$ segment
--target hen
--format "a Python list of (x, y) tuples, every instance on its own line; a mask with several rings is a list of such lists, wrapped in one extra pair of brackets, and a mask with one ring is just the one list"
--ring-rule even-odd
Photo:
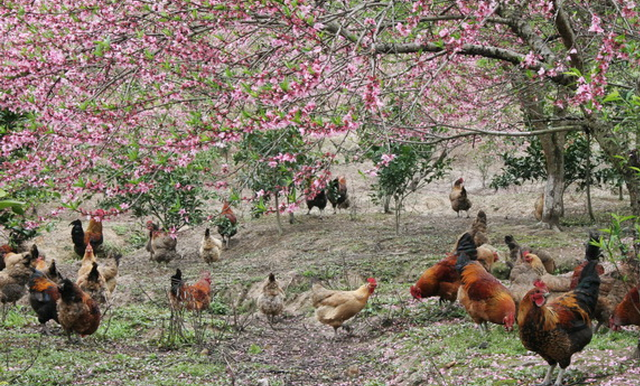
[(350, 207), (350, 202), (347, 190), (346, 178), (344, 176), (340, 176), (331, 181), (328, 186), (326, 195), (334, 210), (334, 215), (336, 212), (336, 208), (341, 209), (346, 209)]
[(472, 205), (471, 201), (467, 198), (467, 192), (463, 184), (465, 180), (461, 177), (455, 181), (452, 189), (450, 193), (449, 197), (451, 204), (452, 209), (456, 212), (458, 217), (460, 216), (460, 211), (465, 211), (467, 214), (467, 218), (470, 216), (468, 212)]
[(217, 222), (217, 231), (221, 236), (226, 248), (229, 248), (230, 239), (236, 234), (238, 229), (237, 219), (231, 207), (229, 202), (224, 202), (220, 216)]
[(313, 207), (317, 207), (320, 212), (321, 217), (327, 204), (327, 196), (324, 190), (318, 190), (314, 195), (311, 193), (307, 195), (306, 200), (306, 204), (308, 209), (307, 216), (313, 208)]
[(113, 255), (113, 259), (111, 265), (98, 265), (97, 260), (94, 255), (92, 246), (88, 244), (85, 251), (77, 276), (76, 284), (78, 284), (82, 290), (86, 292), (101, 304), (105, 304), (109, 302), (111, 293), (113, 292), (116, 286), (119, 262), (121, 255), (117, 254)]
[[(635, 286), (629, 290), (623, 299), (615, 308), (610, 318), (609, 327), (614, 331), (619, 331), (621, 326), (634, 325), (640, 326), (640, 300), (638, 291), (640, 286)], [(640, 339), (632, 357), (636, 358), (640, 357)]]
[(200, 256), (206, 263), (210, 264), (216, 262), (220, 260), (221, 252), (223, 245), (221, 241), (211, 236), (209, 228), (206, 228), (204, 236), (201, 242), (199, 252)]
[(270, 323), (274, 322), (276, 317), (281, 314), (284, 308), (284, 301), (285, 293), (276, 280), (274, 274), (271, 273), (266, 284), (263, 287), (257, 303), (261, 312), (266, 315)]
[(561, 386), (564, 372), (571, 362), (572, 355), (581, 350), (591, 341), (592, 335), (591, 319), (595, 308), (599, 292), (600, 280), (596, 268), (596, 261), (591, 261), (583, 270), (577, 287), (547, 304), (548, 289), (542, 280), (534, 283), (535, 287), (528, 292), (520, 303), (518, 311), (518, 322), (520, 338), (525, 348), (539, 354), (550, 365), (542, 385), (551, 385), (551, 377), (555, 368), (560, 364), (560, 370), (554, 385)]
[(313, 283), (311, 299), (313, 305), (316, 310), (315, 315), (318, 321), (334, 328), (334, 336), (337, 336), (337, 332), (338, 328), (343, 327), (343, 323), (359, 313), (365, 306), (369, 298), (374, 292), (377, 286), (377, 281), (373, 278), (368, 278), (367, 283), (355, 290), (351, 291), (344, 291), (328, 290), (318, 283)]
[(91, 218), (86, 231), (84, 231), (81, 221), (78, 219), (73, 221), (68, 225), (72, 226), (71, 235), (75, 253), (79, 256), (84, 256), (86, 245), (91, 244), (95, 253), (98, 253), (103, 243), (104, 238), (103, 235), (103, 227), (102, 222)]
[(49, 279), (45, 273), (37, 269), (31, 276), (28, 283), (29, 293), (29, 301), (31, 306), (36, 313), (39, 321), (41, 323), (44, 334), (49, 334), (46, 324), (50, 319), (58, 322), (57, 306), (57, 302), (60, 297), (58, 285), (53, 281)]
[(89, 295), (89, 296), (100, 304), (105, 305), (110, 301), (110, 294), (107, 288), (107, 285), (103, 275), (99, 272), (98, 265), (95, 261), (91, 265), (91, 269), (86, 274), (79, 276), (76, 282), (80, 289)]
[(101, 313), (97, 302), (80, 288), (77, 284), (68, 279), (64, 279), (59, 287), (60, 297), (57, 301), (58, 320), (71, 340), (71, 333), (76, 333), (83, 337), (92, 334), (98, 329), (101, 319)]
[(26, 294), (26, 286), (33, 271), (32, 265), (37, 257), (37, 249), (34, 245), (29, 252), (24, 252), (20, 254), (15, 254), (12, 258), (11, 264), (6, 267), (3, 271), (0, 271), (0, 301), (3, 305), (3, 314), (7, 303), (15, 303)]
[(209, 272), (204, 272), (200, 280), (192, 285), (186, 284), (182, 279), (182, 273), (180, 269), (176, 269), (176, 274), (171, 277), (171, 285), (169, 293), (169, 297), (171, 304), (174, 309), (184, 309), (200, 312), (209, 308), (211, 297), (211, 280)]
[(556, 268), (555, 260), (553, 258), (548, 252), (535, 248), (527, 246), (521, 246), (515, 239), (512, 235), (505, 235), (505, 243), (509, 249), (510, 255), (510, 260), (507, 264), (511, 267), (518, 263), (519, 258), (523, 256), (525, 252), (529, 252), (535, 254), (540, 259), (548, 273), (552, 274), (555, 272)]
[(167, 263), (176, 258), (178, 255), (176, 251), (177, 243), (177, 238), (173, 235), (161, 230), (158, 225), (149, 220), (147, 223), (147, 228), (149, 231), (149, 239), (146, 246), (146, 250), (150, 253), (150, 260), (160, 263)]
[(515, 320), (515, 303), (507, 288), (478, 262), (472, 260), (475, 254), (475, 246), (471, 235), (467, 234), (462, 238), (457, 252), (458, 256), (456, 268), (460, 273), (460, 286), (458, 292), (458, 299), (474, 321), (483, 330), (487, 330), (487, 322), (503, 325), (507, 331), (512, 331)]

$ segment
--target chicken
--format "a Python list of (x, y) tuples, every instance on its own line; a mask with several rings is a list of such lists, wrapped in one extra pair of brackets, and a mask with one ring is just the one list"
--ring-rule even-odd
[(117, 278), (119, 270), (119, 266), (122, 255), (118, 252), (114, 252), (109, 255), (111, 259), (109, 264), (104, 264), (99, 266), (98, 269), (100, 273), (104, 278), (106, 283), (107, 288), (110, 294), (114, 293), (117, 283)]
[(336, 208), (341, 209), (347, 209), (350, 205), (350, 201), (347, 190), (346, 178), (343, 176), (339, 176), (331, 181), (328, 186), (326, 195), (334, 210), (334, 215), (336, 212)]
[(201, 279), (192, 285), (186, 284), (182, 279), (182, 273), (180, 269), (176, 269), (176, 274), (171, 277), (171, 285), (169, 293), (169, 297), (171, 305), (174, 309), (184, 309), (200, 312), (209, 308), (211, 297), (211, 280), (209, 272), (203, 272)]
[(29, 250), (30, 251), (20, 253), (10, 252), (6, 253), (3, 258), (5, 269), (7, 269), (18, 263), (22, 261), (25, 255), (30, 255), (31, 266), (34, 267), (40, 254), (36, 244), (33, 244)]
[(483, 244), (477, 248), (477, 261), (484, 267), (487, 272), (491, 272), (494, 263), (499, 260), (499, 256), (497, 250), (492, 246), (488, 244)]
[(150, 253), (150, 260), (160, 263), (167, 263), (176, 258), (178, 255), (176, 251), (177, 243), (177, 238), (173, 235), (161, 230), (158, 225), (155, 224), (151, 221), (147, 221), (147, 228), (149, 231), (149, 239), (146, 246), (146, 250)]
[(107, 287), (106, 281), (103, 275), (99, 271), (97, 262), (93, 262), (91, 265), (91, 270), (82, 276), (79, 276), (76, 282), (80, 289), (89, 295), (89, 296), (100, 304), (105, 305), (109, 303), (110, 299), (110, 293)]
[(266, 315), (270, 323), (274, 322), (276, 317), (281, 314), (284, 308), (284, 301), (285, 293), (276, 280), (274, 274), (272, 273), (268, 276), (268, 280), (263, 287), (257, 303), (260, 310), (264, 315)]
[[(632, 325), (636, 325), (640, 326), (640, 300), (638, 291), (640, 286), (635, 286), (629, 290), (623, 299), (615, 308), (610, 318), (609, 327), (614, 331), (619, 331), (621, 326)], [(633, 354), (634, 358), (640, 358), (640, 339), (637, 346)]]
[(91, 244), (95, 253), (99, 252), (104, 241), (103, 232), (103, 226), (101, 221), (91, 218), (86, 231), (83, 230), (82, 224), (79, 219), (73, 221), (68, 225), (72, 226), (71, 235), (75, 253), (79, 256), (84, 256), (85, 249), (88, 244)]
[(456, 301), (458, 290), (460, 283), (460, 277), (458, 272), (455, 268), (457, 258), (457, 254), (450, 254), (423, 272), (416, 284), (410, 287), (410, 292), (413, 297), (418, 300), (429, 297), (438, 296), (440, 303), (447, 301), (452, 303)]
[[(465, 233), (470, 233), (473, 237), (474, 244), (478, 247), (488, 243), (487, 228), (487, 217), (485, 211), (479, 210), (476, 217), (473, 222), (469, 230), (458, 237), (455, 244), (453, 250), (456, 251), (461, 240)], [(494, 250), (496, 248), (490, 247)]]
[(121, 255), (117, 253), (112, 255), (113, 259), (111, 265), (98, 265), (97, 260), (94, 254), (91, 244), (87, 244), (81, 265), (78, 271), (76, 283), (84, 291), (101, 304), (105, 304), (109, 302), (111, 293), (114, 291), (117, 283), (117, 276)]
[(210, 264), (216, 262), (220, 260), (221, 252), (223, 245), (221, 241), (211, 236), (209, 228), (206, 228), (204, 236), (201, 242), (199, 252), (200, 256), (206, 263)]
[(327, 204), (327, 198), (326, 194), (324, 190), (318, 190), (314, 195), (311, 193), (307, 195), (306, 200), (306, 204), (308, 208), (307, 216), (313, 208), (313, 207), (317, 207), (320, 212), (321, 217)]
[(615, 308), (610, 318), (609, 327), (615, 331), (619, 330), (621, 326), (634, 325), (640, 326), (640, 310), (639, 285), (633, 287), (628, 291), (623, 299)]
[(8, 244), (4, 244), (0, 246), (0, 271), (4, 270), (6, 266), (4, 258), (7, 254), (11, 253), (15, 253), (15, 250)]
[(543, 220), (542, 219), (543, 212), (544, 206), (544, 193), (542, 193), (536, 200), (534, 204), (534, 217), (539, 221)]
[(537, 280), (543, 281), (547, 287), (551, 299), (554, 299), (570, 290), (570, 286), (571, 278), (567, 276), (557, 276), (549, 274), (539, 257), (533, 253), (525, 252), (521, 259), (518, 260), (511, 271), (510, 276), (511, 283), (509, 289), (517, 305), (531, 288), (531, 283)]
[(459, 246), (456, 267), (460, 274), (460, 286), (458, 292), (458, 299), (474, 321), (483, 330), (487, 330), (487, 322), (503, 325), (507, 331), (511, 331), (514, 325), (516, 309), (514, 300), (508, 290), (501, 282), (488, 272), (484, 268), (480, 263), (471, 259), (472, 252), (475, 247), (472, 236), (466, 233)]
[(3, 305), (3, 312), (7, 303), (15, 303), (26, 294), (26, 286), (33, 271), (34, 262), (37, 258), (37, 249), (34, 245), (29, 252), (25, 252), (12, 256), (12, 262), (2, 271), (0, 271), (0, 301)]
[(58, 322), (57, 306), (57, 302), (60, 297), (60, 292), (57, 283), (48, 278), (46, 273), (37, 269), (31, 276), (28, 283), (29, 295), (29, 301), (31, 306), (37, 315), (39, 323), (40, 321), (44, 334), (49, 334), (46, 324), (50, 319)]
[(231, 237), (235, 235), (238, 229), (237, 219), (231, 207), (229, 202), (224, 202), (222, 210), (218, 219), (217, 226), (217, 231), (221, 236), (226, 248), (228, 249)]
[(519, 258), (523, 256), (524, 252), (529, 252), (534, 254), (539, 257), (545, 267), (546, 271), (551, 274), (555, 273), (556, 267), (555, 261), (553, 258), (548, 252), (539, 249), (526, 246), (521, 246), (515, 239), (512, 235), (505, 235), (505, 243), (508, 247), (510, 252), (510, 261), (507, 263), (512, 267), (517, 262)]
[(46, 275), (46, 278), (52, 281), (57, 284), (60, 284), (63, 278), (57, 268), (55, 260), (52, 260), (48, 266), (43, 256), (39, 256), (36, 261), (34, 268), (36, 271), (40, 271)]
[(573, 354), (582, 350), (591, 340), (593, 334), (591, 324), (591, 320), (597, 301), (600, 283), (595, 261), (590, 261), (582, 272), (579, 283), (575, 289), (561, 296), (547, 304), (548, 289), (543, 281), (536, 281), (533, 288), (524, 297), (519, 306), (518, 313), (519, 334), (524, 347), (539, 354), (550, 365), (542, 385), (550, 385), (553, 371), (559, 363), (560, 369), (554, 385), (561, 386), (564, 372), (571, 362), (571, 358)]
[(450, 193), (449, 197), (451, 204), (452, 209), (456, 212), (458, 217), (460, 216), (460, 211), (465, 211), (467, 214), (467, 218), (470, 216), (468, 212), (472, 205), (471, 201), (467, 198), (467, 192), (463, 184), (465, 180), (461, 177), (454, 182), (454, 185)]
[(70, 339), (72, 333), (77, 333), (82, 337), (93, 334), (99, 327), (101, 319), (101, 312), (98, 304), (90, 295), (86, 293), (75, 283), (68, 279), (64, 279), (59, 287), (60, 297), (57, 301), (56, 305), (58, 314), (58, 320)]
[(334, 336), (337, 336), (337, 332), (338, 328), (343, 327), (344, 322), (348, 320), (360, 312), (365, 306), (369, 298), (374, 292), (377, 286), (377, 281), (373, 278), (368, 278), (367, 283), (355, 290), (351, 291), (346, 291), (328, 290), (318, 283), (314, 283), (312, 287), (312, 293), (311, 298), (313, 306), (316, 310), (315, 315), (318, 321), (334, 328)]

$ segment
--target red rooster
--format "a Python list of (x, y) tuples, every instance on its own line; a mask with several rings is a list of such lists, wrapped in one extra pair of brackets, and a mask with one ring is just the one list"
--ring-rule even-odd
[(452, 303), (457, 299), (457, 295), (460, 284), (460, 277), (458, 272), (455, 268), (457, 258), (457, 254), (451, 254), (423, 272), (416, 284), (410, 287), (410, 293), (416, 299), (421, 299), (435, 296), (439, 296), (439, 302), (448, 301)]
[(472, 235), (468, 233), (461, 238), (457, 252), (458, 256), (456, 268), (460, 273), (460, 286), (457, 298), (477, 325), (486, 332), (487, 328), (486, 322), (490, 322), (503, 325), (507, 331), (511, 331), (515, 322), (515, 303), (507, 288), (484, 268), (478, 261), (472, 261), (476, 250)]
[(180, 269), (176, 269), (176, 274), (171, 277), (171, 285), (169, 293), (171, 304), (174, 309), (179, 309), (183, 307), (189, 310), (200, 312), (209, 308), (211, 297), (211, 280), (209, 272), (204, 272), (200, 280), (191, 285), (186, 284), (182, 279), (182, 273)]

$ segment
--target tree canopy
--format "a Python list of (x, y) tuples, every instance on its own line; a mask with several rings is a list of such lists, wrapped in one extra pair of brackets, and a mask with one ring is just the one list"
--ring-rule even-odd
[[(191, 165), (202, 152), (237, 144), (250, 132), (289, 129), (298, 130), (311, 147), (314, 139), (366, 129), (392, 140), (449, 145), (469, 135), (531, 135), (532, 127), (521, 112), (523, 101), (544, 101), (541, 115), (532, 119), (544, 122), (543, 133), (589, 129), (610, 160), (627, 159), (629, 151), (636, 148), (636, 122), (628, 117), (638, 113), (639, 23), (637, 4), (630, 0), (480, 1), (393, 1), (249, 0), (117, 1), (17, 0), (0, 3), (0, 109), (34, 117), (27, 125), (3, 130), (0, 147), (3, 162), (1, 186), (11, 192), (28, 185), (58, 192), (65, 203), (76, 203), (97, 192), (108, 197), (136, 194), (136, 190), (153, 188), (144, 184), (122, 184), (122, 180), (152, 181), (141, 176), (170, 172)], [(640, 212), (640, 183), (625, 162), (617, 162), (631, 193), (632, 205)], [(226, 179), (226, 170), (211, 170), (211, 178)]]

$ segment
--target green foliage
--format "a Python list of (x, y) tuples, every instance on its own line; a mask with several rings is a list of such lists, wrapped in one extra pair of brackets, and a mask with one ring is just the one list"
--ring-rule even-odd
[[(124, 192), (120, 195), (107, 198), (99, 204), (104, 207), (127, 207), (135, 217), (140, 218), (151, 216), (157, 219), (163, 229), (180, 228), (185, 225), (199, 225), (207, 218), (204, 209), (205, 201), (213, 197), (213, 193), (205, 189), (206, 175), (210, 162), (217, 157), (217, 153), (213, 151), (202, 153), (192, 162), (186, 166), (169, 171), (158, 169), (153, 173), (135, 177), (127, 173), (114, 173), (114, 182), (117, 186), (146, 185), (148, 189), (141, 191)], [(102, 170), (103, 173), (113, 173), (109, 170)], [(126, 163), (125, 159), (113, 161)]]
[[(619, 186), (624, 182), (621, 177), (610, 164), (603, 153), (592, 149), (591, 169), (591, 179), (587, 180), (587, 166), (588, 142), (583, 132), (573, 132), (568, 134), (567, 143), (564, 153), (565, 166), (564, 173), (565, 184), (564, 189), (573, 183), (577, 184), (578, 189), (584, 189), (587, 185), (604, 187)], [(514, 185), (518, 186), (526, 182), (541, 181), (547, 178), (545, 159), (539, 139), (532, 137), (523, 155), (514, 155), (511, 151), (506, 151), (500, 155), (504, 165), (501, 172), (492, 179), (490, 186), (496, 189)]]
[[(305, 188), (306, 174), (314, 171), (312, 165), (317, 164), (318, 155), (308, 150), (309, 146), (297, 128), (289, 127), (284, 129), (263, 131), (256, 131), (245, 134), (243, 139), (238, 145), (239, 151), (234, 154), (234, 162), (238, 165), (245, 165), (240, 170), (240, 179), (245, 187), (254, 192), (263, 192), (264, 195), (256, 196), (252, 210), (253, 217), (259, 217), (268, 211), (267, 203), (272, 196), (285, 194), (287, 202), (296, 202), (298, 198), (298, 191)], [(286, 154), (293, 155), (295, 159), (289, 157), (285, 160), (277, 160), (276, 158)]]
[[(442, 177), (449, 167), (450, 161), (445, 158), (446, 153), (442, 153), (437, 159), (433, 159), (435, 146), (415, 143), (411, 144), (396, 142), (391, 142), (385, 146), (371, 146), (365, 157), (379, 166), (377, 181), (372, 186), (375, 191), (373, 199), (377, 202), (387, 196), (393, 197), (395, 201), (400, 201), (417, 189), (418, 185), (431, 182)], [(396, 157), (385, 165), (381, 164), (383, 156), (391, 154)]]

